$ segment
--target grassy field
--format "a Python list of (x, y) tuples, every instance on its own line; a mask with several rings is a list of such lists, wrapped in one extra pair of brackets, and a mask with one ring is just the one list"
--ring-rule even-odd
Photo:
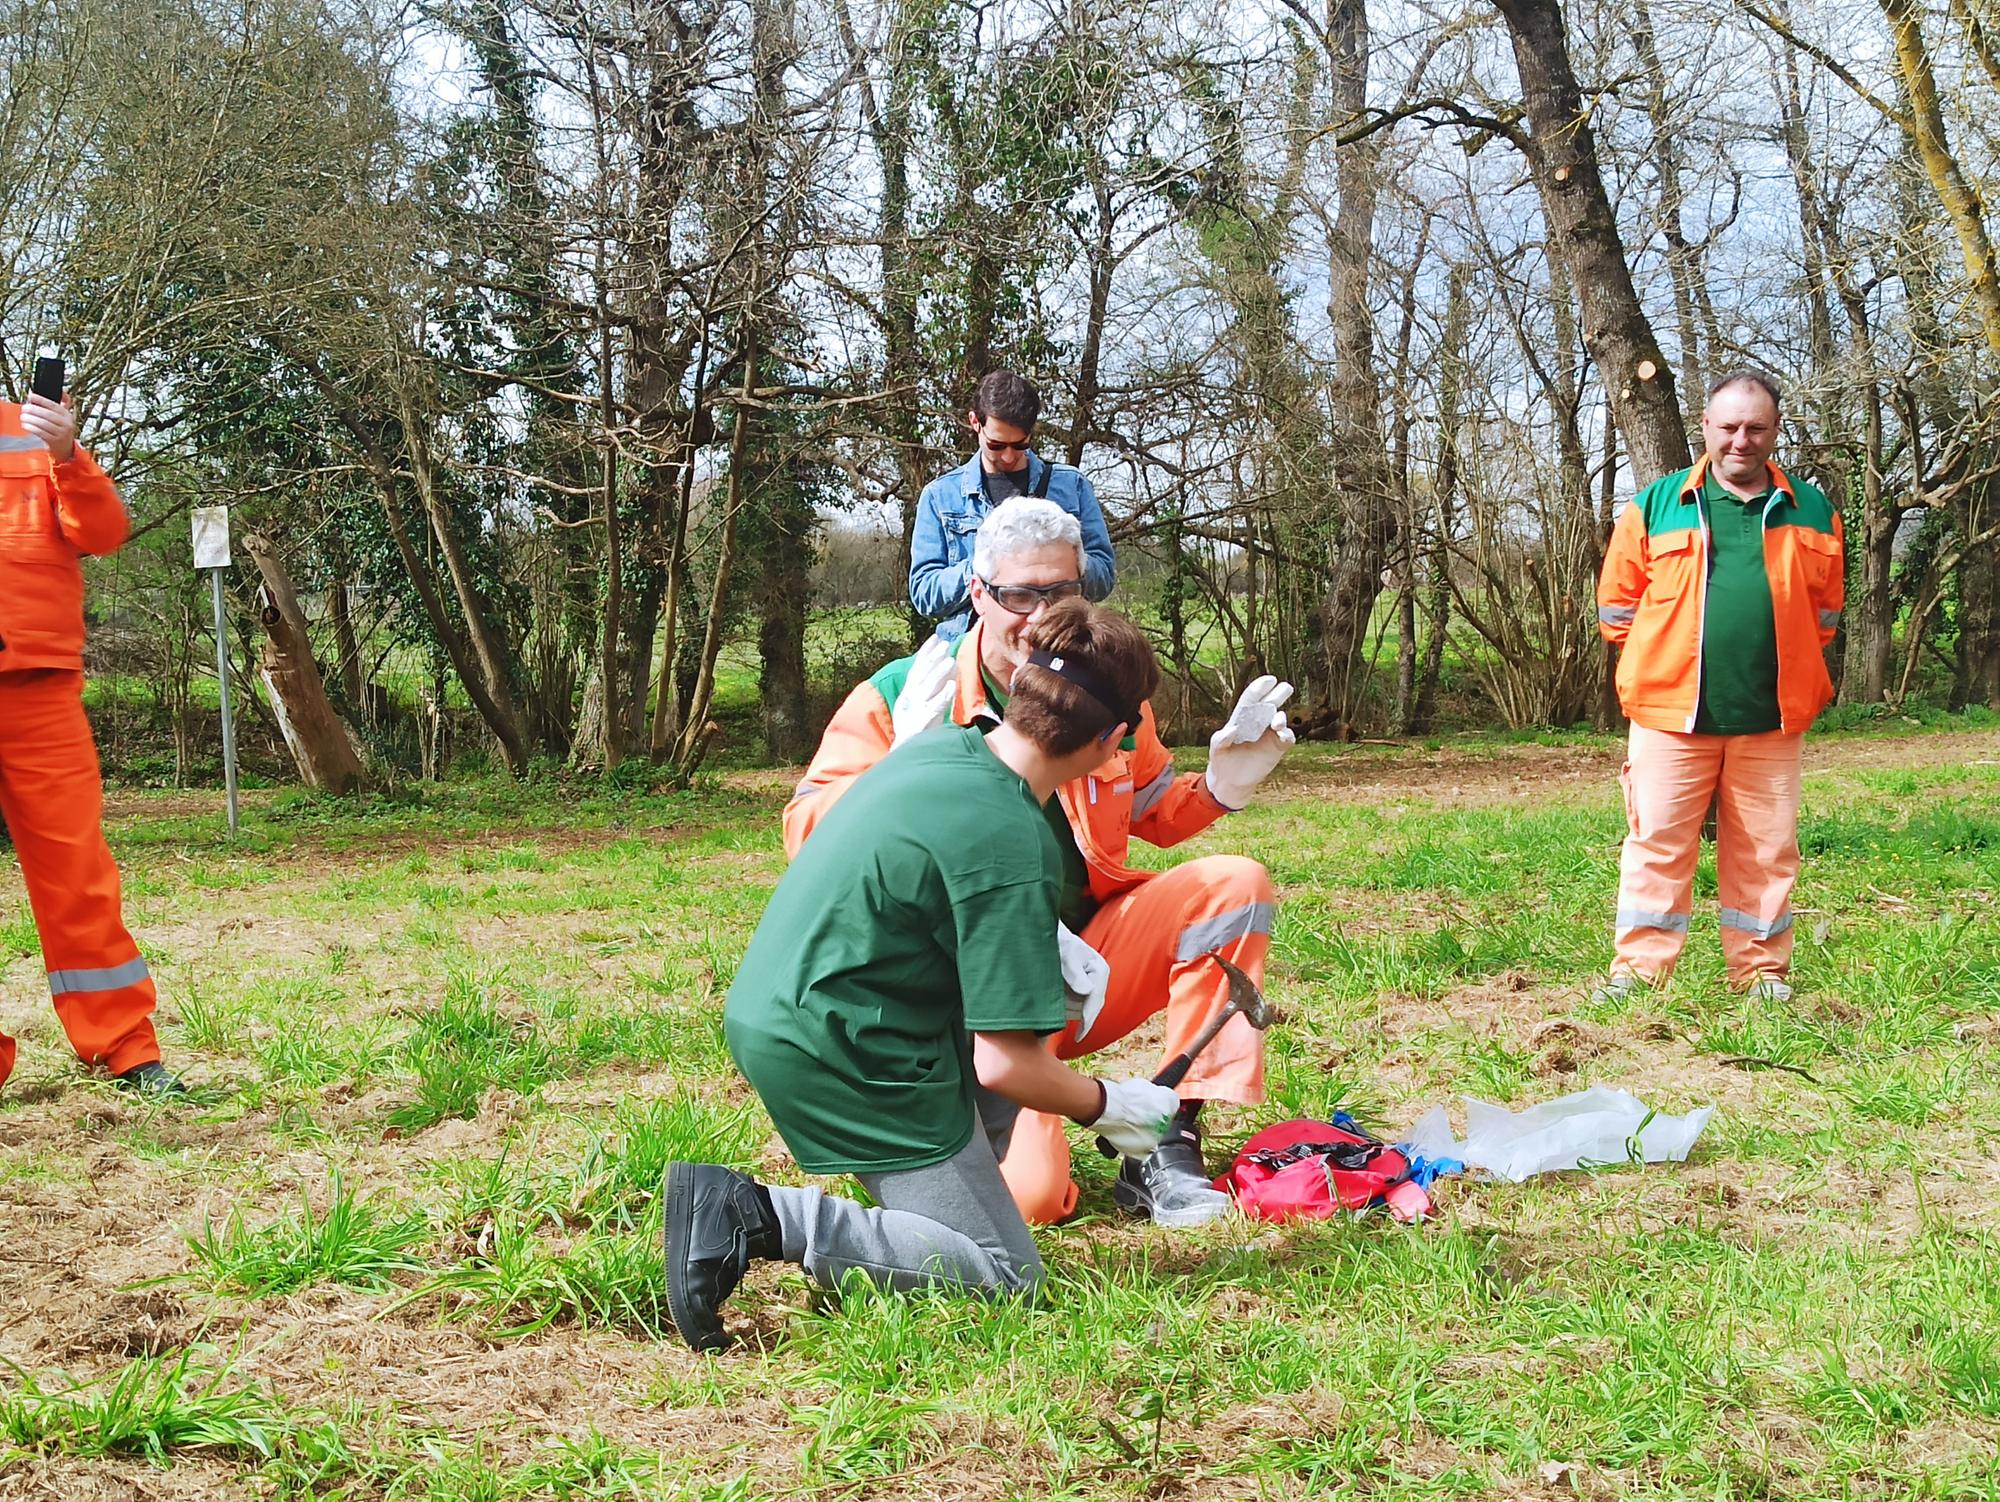
[(1609, 1010), (1586, 1000), (1606, 956), (1618, 835), (1614, 742), (1299, 749), (1263, 804), (1166, 857), (1238, 849), (1268, 862), (1283, 894), (1269, 989), (1292, 1018), (1273, 1038), (1273, 1100), (1211, 1123), (1220, 1150), (1265, 1121), (1344, 1105), (1389, 1134), (1465, 1092), (1519, 1106), (1597, 1082), (1630, 1088), (1659, 1109), (1721, 1108), (1690, 1163), (1497, 1184), (1450, 1180), (1420, 1229), (1371, 1220), (1166, 1233), (1117, 1218), (1101, 1161), (1080, 1152), (1085, 1214), (1043, 1238), (1054, 1286), (1043, 1308), (816, 1294), (796, 1272), (759, 1270), (733, 1304), (740, 1349), (705, 1361), (665, 1337), (656, 1188), (662, 1163), (687, 1155), (795, 1177), (767, 1120), (732, 1071), (718, 1029), (721, 996), (778, 872), (783, 773), (732, 774), (677, 797), (483, 781), (356, 810), (293, 793), (255, 793), (233, 844), (209, 794), (118, 794), (111, 817), (134, 925), (162, 981), (165, 1046), (199, 1088), (194, 1104), (149, 1109), (76, 1072), (55, 1026), (15, 873), (0, 896), (0, 1025), (23, 1040), (0, 1110), (0, 1497), (702, 1498), (1887, 1497), (2000, 1496), (2000, 1147), (2000, 736), (1984, 727), (1824, 736), (1809, 744), (1796, 1003), (1750, 1007), (1723, 988), (1706, 863), (1689, 958), (1672, 990)]

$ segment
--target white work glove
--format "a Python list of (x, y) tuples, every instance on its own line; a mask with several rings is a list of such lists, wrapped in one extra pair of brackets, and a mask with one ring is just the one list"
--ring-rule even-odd
[(1057, 929), (1057, 940), (1069, 1019), (1077, 1023), (1074, 1039), (1080, 1040), (1090, 1031), (1104, 1006), (1111, 969), (1103, 956), (1059, 921)]
[(1141, 1159), (1157, 1149), (1181, 1103), (1174, 1089), (1137, 1078), (1118, 1080), (1099, 1080), (1105, 1092), (1105, 1106), (1095, 1122), (1086, 1123), (1123, 1155)]
[(1215, 800), (1231, 810), (1240, 810), (1296, 740), (1281, 707), (1293, 694), (1293, 686), (1265, 674), (1251, 681), (1222, 727), (1212, 736), (1206, 783)]
[(943, 723), (949, 713), (956, 692), (957, 668), (950, 644), (938, 635), (932, 635), (917, 651), (904, 685), (891, 708), (892, 726), (892, 747), (901, 745), (911, 738)]

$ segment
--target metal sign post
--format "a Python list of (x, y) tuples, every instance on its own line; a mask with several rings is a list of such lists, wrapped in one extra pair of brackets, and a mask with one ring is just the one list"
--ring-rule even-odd
[(194, 560), (197, 570), (209, 572), (213, 601), (216, 654), (222, 726), (223, 755), (229, 826), (232, 835), (239, 830), (239, 808), (234, 733), (229, 684), (229, 665), (222, 574), (231, 564), (227, 505), (192, 510)]

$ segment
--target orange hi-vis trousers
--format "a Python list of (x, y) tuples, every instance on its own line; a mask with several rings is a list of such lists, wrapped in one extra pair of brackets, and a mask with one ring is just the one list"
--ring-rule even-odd
[(1793, 947), (1791, 895), (1800, 867), (1797, 825), (1802, 783), (1802, 734), (1777, 732), (1725, 736), (1658, 731), (1634, 724), (1623, 774), (1629, 831), (1622, 847), (1613, 968), (1628, 969), (1653, 984), (1670, 977), (1687, 938), (1701, 826), (1713, 797), (1717, 811), (1717, 890), (1722, 946), (1731, 985), (1746, 990), (1763, 975), (1781, 979), (1788, 974)]
[[(72, 670), (0, 671), (0, 809), (16, 848), (41, 944), (56, 1012), (80, 1060), (119, 1073), (161, 1057), (151, 1017), (157, 998), (148, 969), (122, 919), (119, 873), (101, 830), (101, 771), (82, 701), (82, 672)], [(0, 1033), (0, 1082), (15, 1065), (15, 1041)]]
[[(1050, 1040), (1057, 1057), (1069, 1061), (1111, 1046), (1164, 1009), (1167, 1029), (1162, 1064), (1181, 1052), (1229, 999), (1228, 977), (1210, 956), (1220, 953), (1261, 985), (1275, 905), (1274, 889), (1264, 866), (1248, 858), (1212, 855), (1182, 864), (1111, 899), (1096, 912), (1078, 935), (1108, 961), (1110, 977), (1104, 1006), (1083, 1037), (1076, 1037), (1077, 1021)], [(1079, 1192), (1070, 1175), (1070, 1146), (1063, 1117), (1024, 1110), (1017, 1116), (1000, 1170), (1023, 1217), (1032, 1224), (1055, 1224), (1074, 1212)], [(1184, 1098), (1250, 1104), (1264, 1099), (1264, 1036), (1239, 1016), (1232, 1019), (1195, 1060), (1177, 1091)]]

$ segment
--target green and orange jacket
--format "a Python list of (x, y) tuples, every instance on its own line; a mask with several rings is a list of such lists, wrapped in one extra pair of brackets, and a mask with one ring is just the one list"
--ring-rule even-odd
[[(1131, 835), (1157, 846), (1172, 846), (1204, 830), (1229, 811), (1211, 796), (1200, 773), (1176, 774), (1171, 756), (1158, 736), (1152, 707), (1145, 705), (1137, 731), (1097, 772), (1062, 785), (1056, 793), (1086, 864), (1090, 897), (1098, 905), (1155, 875), (1126, 864)], [(851, 692), (830, 721), (818, 750), (782, 814), (787, 858), (795, 856), (814, 827), (854, 780), (889, 753), (893, 742), (892, 707), (908, 676), (912, 657), (890, 663)], [(957, 685), (949, 720), (963, 727), (999, 718), (989, 701), (980, 667), (983, 625), (975, 621), (973, 629), (956, 641)]]
[(125, 541), (131, 524), (113, 482), (80, 446), (67, 461), (57, 465), (43, 442), (23, 432), (18, 404), (0, 401), (0, 672), (40, 669), (81, 670), (85, 631), (81, 556), (113, 552)]
[[(1616, 679), (1621, 706), (1633, 723), (1659, 731), (1692, 733), (1700, 701), (1700, 671), (1710, 557), (1710, 525), (1700, 497), (1708, 460), (1648, 486), (1618, 517), (1598, 585), (1599, 625), (1605, 639), (1623, 648)], [(1823, 653), (1838, 629), (1844, 596), (1843, 530), (1840, 515), (1822, 492), (1770, 465), (1772, 490), (1763, 512), (1764, 559), (1772, 595), (1778, 663), (1778, 705), (1784, 734), (1805, 730), (1834, 694)]]

